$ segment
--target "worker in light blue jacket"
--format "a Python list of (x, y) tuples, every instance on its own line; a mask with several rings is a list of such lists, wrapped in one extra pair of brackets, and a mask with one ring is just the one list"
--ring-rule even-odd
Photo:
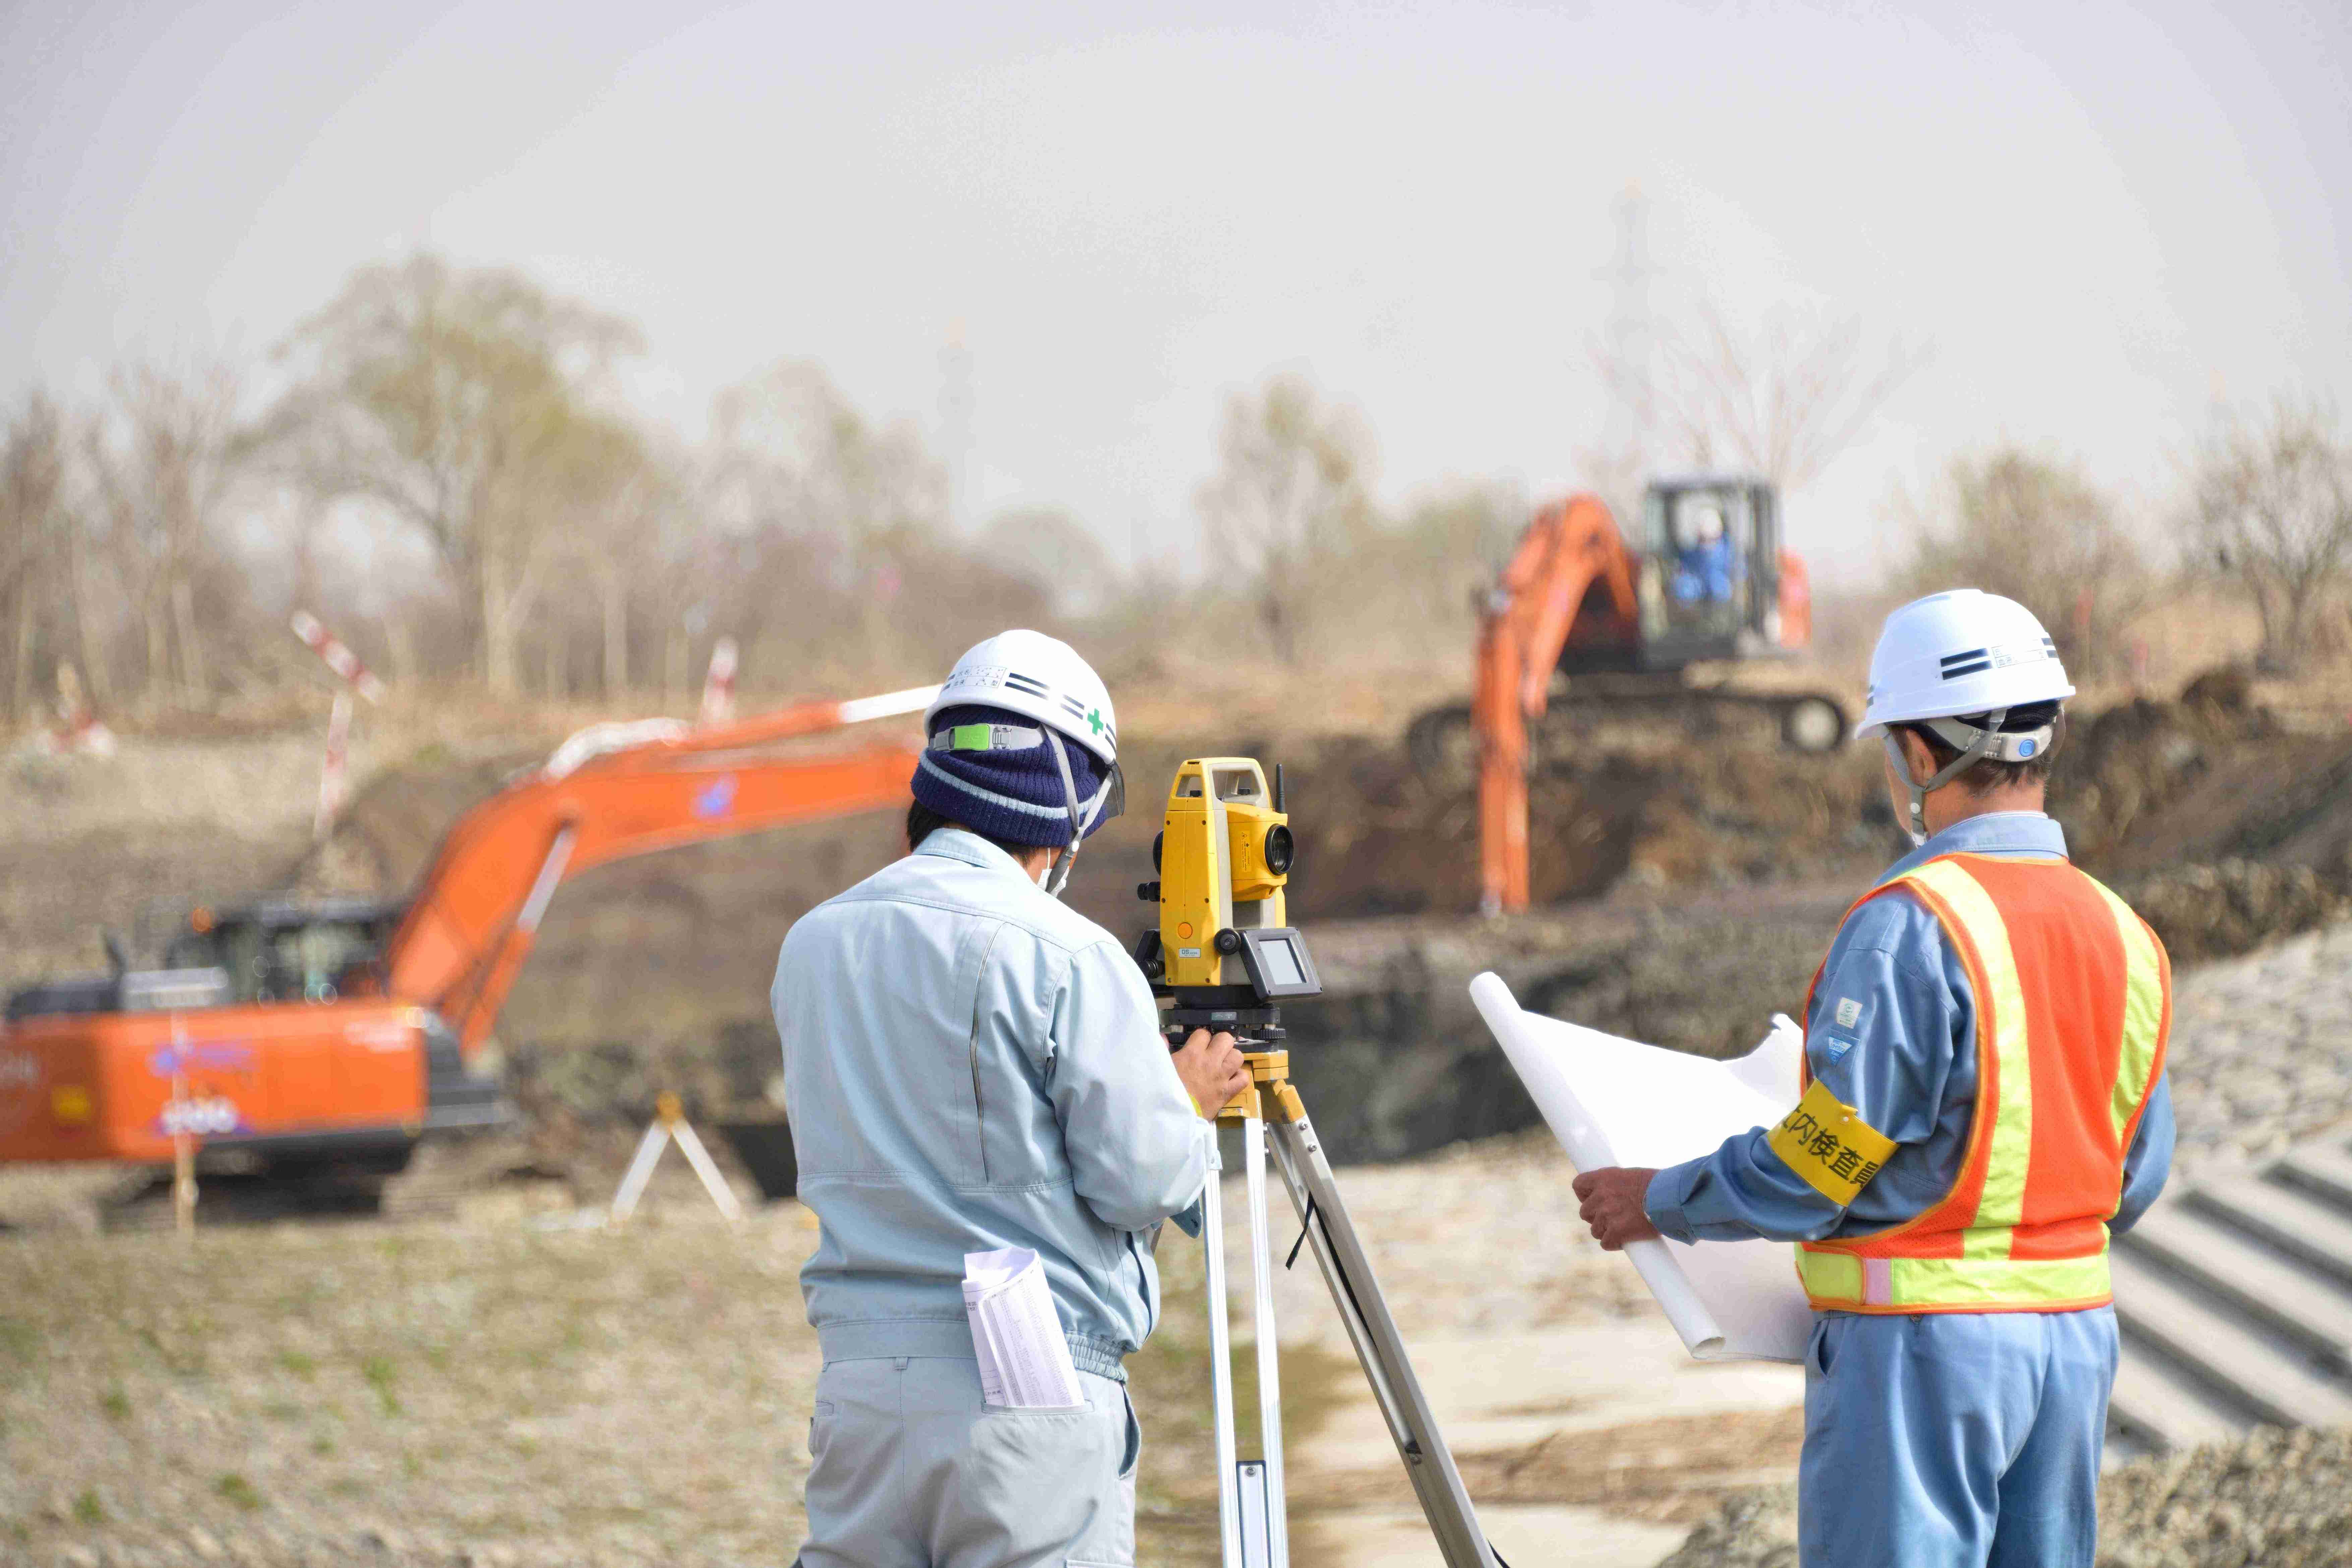
[[(1114, 937), (1056, 900), (1080, 842), (1119, 807), (1114, 711), (1103, 684), (1073, 649), (1039, 633), (1014, 631), (984, 641), (961, 659), (926, 718), (929, 742), (914, 781), (907, 857), (806, 914), (785, 938), (772, 991), (803, 1200), (821, 1219), (821, 1238), (801, 1278), (824, 1361), (812, 1423), (803, 1568), (972, 1568), (1133, 1563), (1133, 1478), (1140, 1440), (1121, 1363), (1152, 1331), (1160, 1303), (1153, 1248), (1161, 1222), (1192, 1212), (1215, 1165), (1213, 1111), (1249, 1081), (1231, 1037), (1199, 1032), (1171, 1057), (1148, 984)], [(961, 1287), (966, 1253), (1027, 1247), (1039, 1255), (1086, 1402), (1069, 1410), (1005, 1409), (985, 1405)]]
[(2095, 1489), (2118, 1343), (2105, 1268), (2108, 1236), (2130, 1228), (2162, 1190), (2175, 1131), (2163, 1064), (2170, 983), (2160, 943), (2120, 900), (2067, 865), (2064, 834), (2042, 810), (2048, 757), (2071, 687), (2039, 622), (2014, 602), (1963, 589), (1895, 611), (1874, 655), (1865, 732), (1885, 732), (1889, 790), (1916, 844), (1847, 915), (1820, 970), (1806, 1007), (1806, 1097), (1780, 1125), (1731, 1137), (1712, 1154), (1664, 1171), (1600, 1170), (1577, 1177), (1584, 1215), (1606, 1247), (1660, 1235), (1685, 1243), (1762, 1237), (1798, 1243), (1799, 1273), (1819, 1314), (1807, 1352), (1806, 1434), (1800, 1467), (1800, 1561), (1808, 1568), (2090, 1568), (2096, 1552)]

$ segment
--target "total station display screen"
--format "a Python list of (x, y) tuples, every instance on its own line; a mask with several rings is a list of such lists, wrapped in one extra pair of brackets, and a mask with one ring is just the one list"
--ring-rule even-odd
[(1322, 987), (1304, 935), (1294, 928), (1262, 928), (1243, 932), (1243, 953), (1252, 984), (1263, 1001), (1271, 1001), (1319, 995)]
[(1293, 943), (1286, 939), (1273, 939), (1262, 942), (1257, 952), (1266, 983), (1271, 986), (1287, 987), (1306, 984), (1307, 979)]

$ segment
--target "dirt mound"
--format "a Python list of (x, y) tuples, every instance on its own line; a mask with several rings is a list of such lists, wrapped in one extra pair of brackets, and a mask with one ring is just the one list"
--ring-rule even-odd
[[(2216, 1445), (2180, 1456), (2127, 1463), (2103, 1478), (2100, 1488), (2099, 1568), (2235, 1568), (2258, 1563), (2267, 1568), (2322, 1568), (2347, 1561), (2346, 1541), (2352, 1533), (2352, 1432), (2264, 1429), (2239, 1443)], [(1793, 1568), (1798, 1561), (1793, 1488), (1749, 1493), (1727, 1503), (1716, 1518), (1701, 1525), (1659, 1568)]]
[(2060, 763), (2052, 807), (2066, 824), (2077, 859), (2116, 887), (2151, 923), (2180, 963), (2225, 956), (2338, 919), (2352, 908), (2352, 737), (2294, 731), (2245, 697), (2243, 681), (2202, 677), (2177, 704), (2138, 700), (2108, 710), (2084, 725)]

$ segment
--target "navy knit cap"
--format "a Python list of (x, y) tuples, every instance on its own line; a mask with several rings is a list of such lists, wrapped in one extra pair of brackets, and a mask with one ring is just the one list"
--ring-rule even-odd
[[(1041, 734), (1036, 744), (1024, 748), (956, 749), (927, 744), (914, 776), (911, 789), (917, 801), (987, 837), (1022, 845), (1062, 848), (1071, 842), (1070, 817), (1061, 773), (1051, 744)], [(1008, 710), (986, 706), (960, 706), (942, 710), (930, 720), (934, 737), (961, 726), (1010, 726), (1031, 731), (1042, 731), (1036, 721)], [(1082, 816), (1106, 787), (1108, 770), (1087, 748), (1065, 738), (1062, 742)], [(1108, 817), (1099, 810), (1087, 831), (1097, 830)]]

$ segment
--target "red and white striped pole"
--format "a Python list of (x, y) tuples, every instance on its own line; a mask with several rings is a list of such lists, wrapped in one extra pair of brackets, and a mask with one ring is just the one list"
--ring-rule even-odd
[(709, 727), (731, 722), (734, 716), (734, 683), (738, 664), (738, 646), (731, 637), (720, 637), (715, 644), (706, 679), (698, 721), (698, 726)]
[(358, 656), (307, 611), (296, 610), (289, 620), (293, 630), (350, 689), (373, 704), (380, 704), (385, 692), (382, 681), (365, 668)]
[(329, 836), (349, 796), (347, 758), (352, 703), (349, 691), (338, 691), (334, 697), (329, 722), (318, 803), (314, 821), (314, 838), (322, 841)]
[(385, 689), (352, 649), (306, 610), (295, 610), (290, 619), (291, 628), (345, 685), (335, 696), (330, 716), (314, 826), (314, 838), (324, 841), (349, 798), (348, 772), (349, 738), (353, 711), (352, 697), (354, 692), (373, 704), (381, 703)]

